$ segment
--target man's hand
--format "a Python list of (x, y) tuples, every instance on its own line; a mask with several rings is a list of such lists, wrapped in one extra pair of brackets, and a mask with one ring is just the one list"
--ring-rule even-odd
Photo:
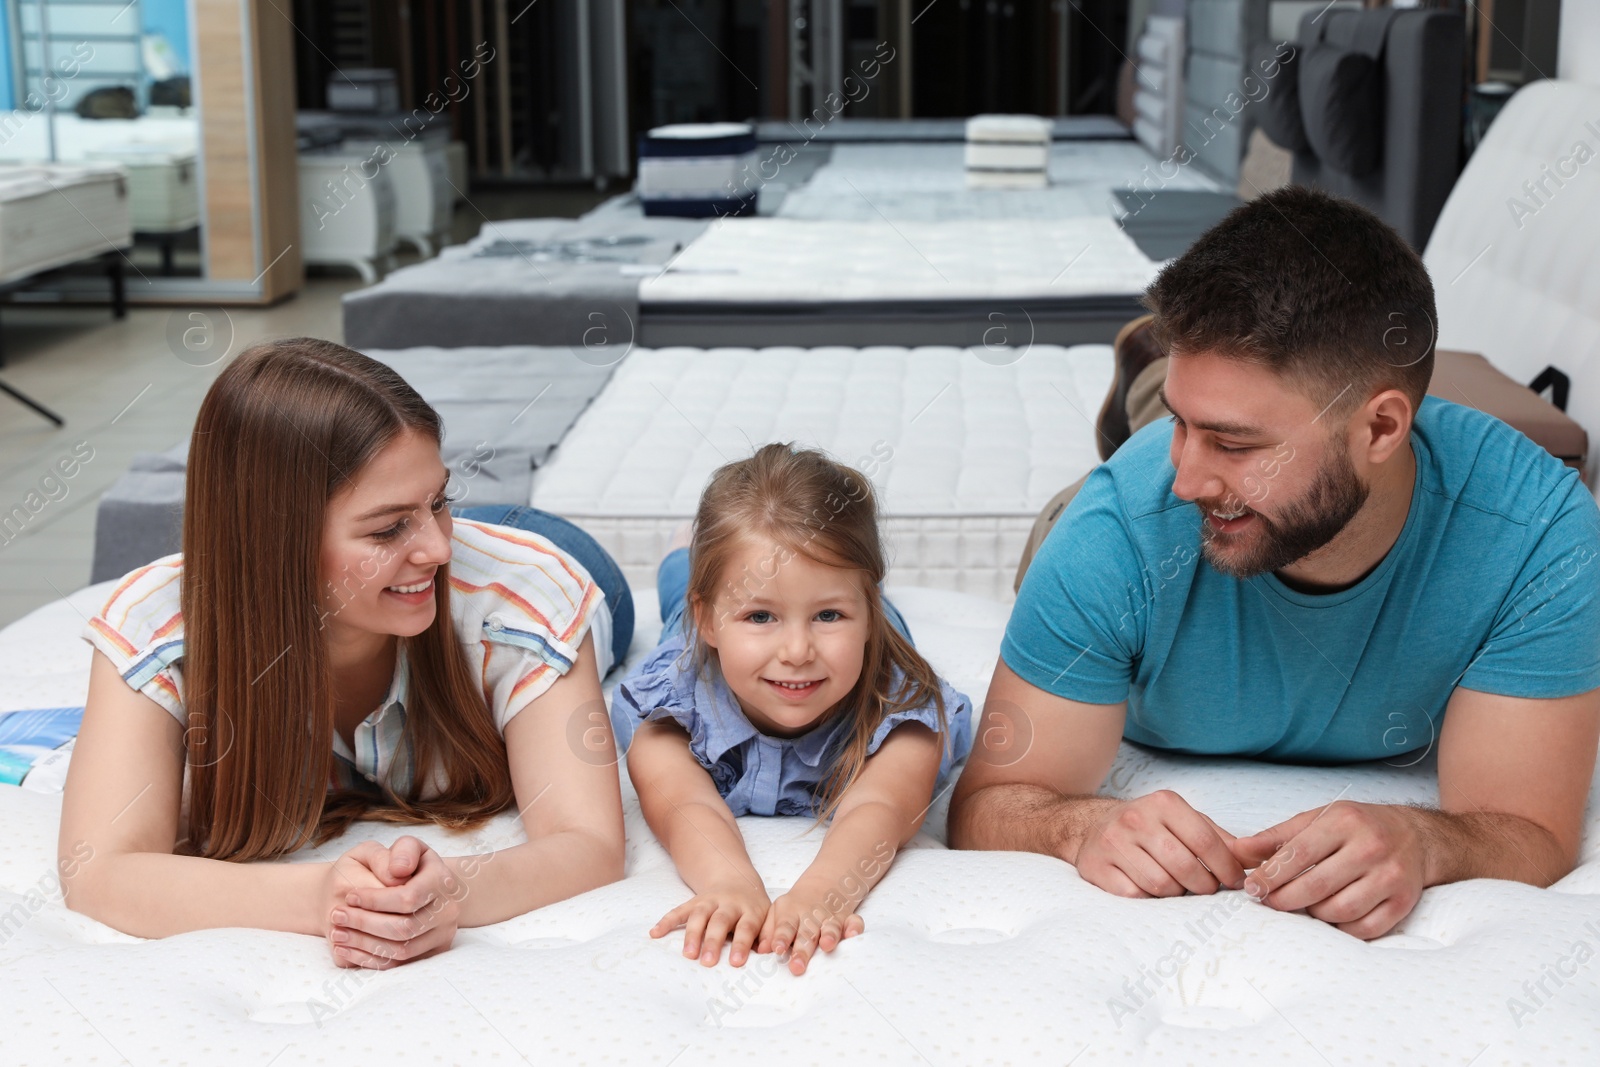
[(1109, 807), (1099, 822), (1085, 837), (1073, 861), (1081, 876), (1092, 884), (1123, 897), (1175, 897), (1187, 892), (1211, 895), (1221, 887), (1240, 888), (1245, 872), (1231, 849), (1235, 838), (1170, 790), (1163, 790)]
[(1303, 813), (1252, 836), (1235, 839), (1232, 849), (1243, 867), (1256, 867), (1245, 882), (1246, 893), (1280, 911), (1306, 910), (1308, 914), (1364, 940), (1386, 934), (1414, 908), (1429, 881), (1422, 821), (1426, 814), (1404, 807), (1337, 801), (1325, 807)]

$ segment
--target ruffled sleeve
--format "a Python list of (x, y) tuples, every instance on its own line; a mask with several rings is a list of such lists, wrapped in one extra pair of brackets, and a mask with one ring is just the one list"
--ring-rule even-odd
[(81, 636), (109, 659), (130, 687), (155, 701), (183, 724), (185, 719), (181, 662), (185, 646), (181, 610), (182, 556), (172, 555), (129, 573), (118, 585), (99, 614), (89, 620)]
[[(969, 754), (972, 743), (972, 706), (968, 698), (941, 679), (939, 684), (944, 703), (945, 729), (939, 775), (941, 786), (953, 767)], [(918, 723), (937, 733), (940, 728), (938, 707), (931, 701), (892, 713), (881, 722), (869, 742), (868, 754), (874, 754), (894, 729), (907, 723)]]
[(696, 710), (692, 667), (682, 639), (676, 638), (659, 645), (618, 684), (611, 708), (612, 727), (620, 750), (626, 751), (638, 726), (643, 722), (671, 721), (683, 728), (690, 736), (690, 747), (704, 765), (709, 724)]

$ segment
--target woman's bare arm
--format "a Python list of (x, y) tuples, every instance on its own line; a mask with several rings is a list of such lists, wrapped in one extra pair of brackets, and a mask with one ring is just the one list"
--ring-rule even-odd
[(69, 766), (58, 845), (59, 865), (67, 906), (115, 928), (138, 936), (159, 937), (203, 928), (249, 927), (324, 935), (334, 888), (342, 874), (346, 885), (379, 884), (374, 876), (347, 862), (336, 876), (333, 864), (242, 864), (173, 854), (178, 834), (184, 763), (183, 727), (153, 700), (129, 687), (105, 655), (95, 652), (84, 718)]

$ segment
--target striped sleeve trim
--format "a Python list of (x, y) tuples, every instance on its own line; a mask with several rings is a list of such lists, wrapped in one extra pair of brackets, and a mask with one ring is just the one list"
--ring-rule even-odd
[(182, 695), (169, 670), (183, 656), (184, 646), (180, 605), (182, 568), (181, 557), (173, 556), (137, 569), (121, 581), (106, 602), (100, 614), (89, 620), (82, 636), (111, 661), (130, 688), (147, 695), (176, 716), (182, 718)]
[(580, 565), (546, 538), (522, 530), (457, 520), (455, 552), (451, 562), (450, 588), (473, 605), (460, 613), (475, 632), (462, 634), (463, 640), (477, 640), (483, 687), (501, 725), (571, 670), (604, 593)]

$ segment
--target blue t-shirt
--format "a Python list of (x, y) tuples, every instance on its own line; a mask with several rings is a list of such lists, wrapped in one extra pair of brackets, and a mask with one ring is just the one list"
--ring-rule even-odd
[(1600, 510), (1576, 474), (1522, 434), (1490, 415), (1429, 396), (1419, 408), (1411, 435), (1417, 474), (1408, 516), (1395, 544), (1374, 570), (1352, 588), (1320, 596), (1295, 591), (1269, 572), (1244, 581), (1213, 569), (1200, 553), (1200, 510), (1172, 493), (1171, 419), (1147, 425), (1090, 476), (1040, 548), (1023, 581), (1002, 645), (1002, 658), (1024, 681), (1061, 697), (1098, 705), (1127, 701), (1126, 738), (1171, 751), (1316, 762), (1340, 762), (1391, 757), (1431, 745), (1455, 687), (1518, 697), (1555, 698), (1600, 687)]
[[(685, 653), (685, 638), (679, 633), (664, 641), (619, 684), (611, 706), (611, 720), (618, 745), (625, 750), (640, 722), (669, 720), (688, 732), (691, 752), (707, 773), (734, 815), (814, 815), (814, 794), (832, 773), (832, 760), (849, 733), (848, 719), (837, 716), (793, 739), (763, 735), (747, 718), (714, 663), (703, 674), (693, 671), (692, 656)], [(955, 763), (965, 758), (971, 748), (971, 708), (968, 698), (940, 680), (946, 728), (936, 791), (945, 787)], [(919, 723), (937, 732), (939, 728), (938, 710), (931, 701), (889, 714), (874, 732), (867, 751), (873, 755), (892, 731), (905, 723)], [(896, 669), (890, 692), (896, 692), (901, 676)]]

